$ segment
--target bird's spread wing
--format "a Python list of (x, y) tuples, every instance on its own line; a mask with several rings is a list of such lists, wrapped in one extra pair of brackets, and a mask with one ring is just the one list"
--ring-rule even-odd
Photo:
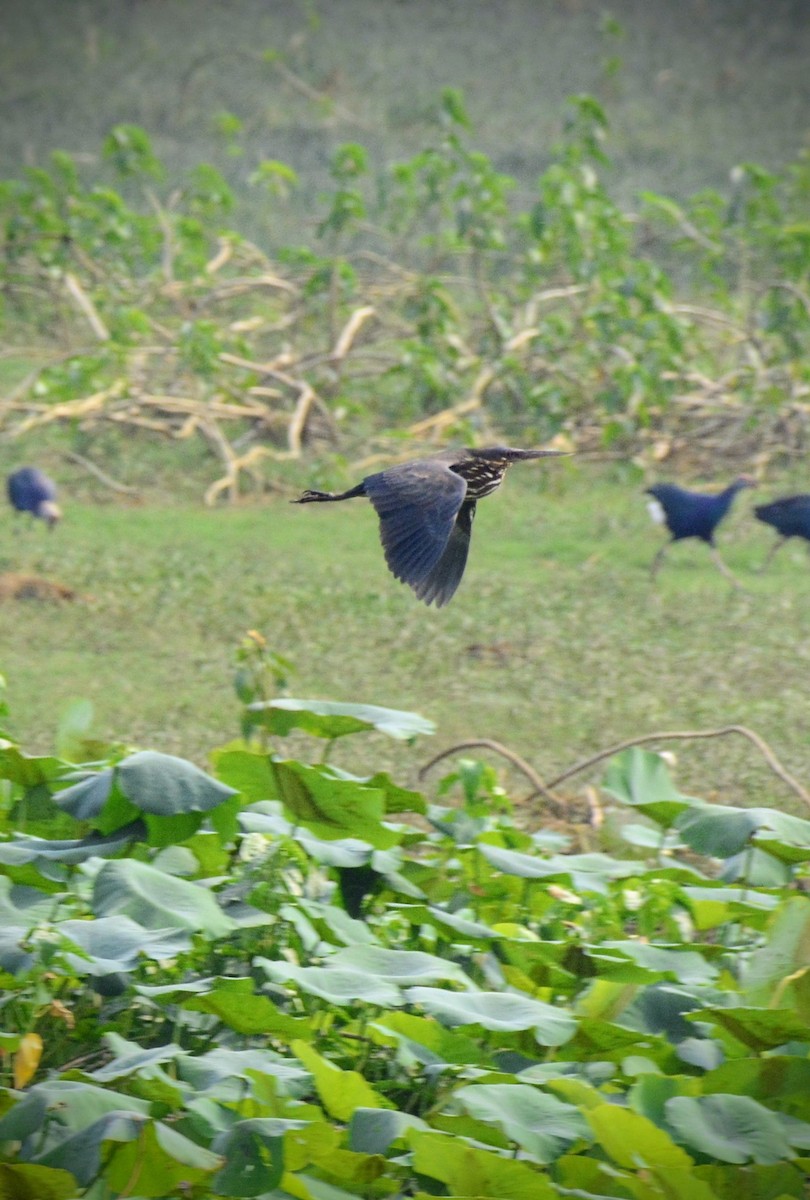
[(418, 598), (429, 604), (435, 602), (437, 608), (447, 604), (457, 589), (463, 575), (467, 560), (476, 505), (476, 501), (465, 501), (461, 507), (442, 556), (424, 580), (412, 588)]
[[(364, 489), (380, 518), (380, 534), (387, 564), (394, 576), (412, 587), (419, 596), (445, 553), (467, 490), (466, 481), (450, 470), (447, 464), (433, 459), (403, 464), (365, 478)], [(461, 570), (466, 560), (465, 545)], [(458, 555), (455, 551), (451, 557), (456, 561)], [(467, 546), (469, 542), (469, 530), (466, 536)]]

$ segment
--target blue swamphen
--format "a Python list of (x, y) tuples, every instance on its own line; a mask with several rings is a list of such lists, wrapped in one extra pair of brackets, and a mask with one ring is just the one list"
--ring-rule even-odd
[(502, 447), (448, 450), (435, 456), (400, 464), (366, 477), (354, 488), (338, 494), (307, 490), (293, 503), (332, 502), (367, 496), (380, 519), (380, 534), (387, 565), (395, 577), (410, 586), (420, 600), (441, 607), (451, 600), (464, 574), (477, 502), (498, 488), (508, 467), (515, 462), (566, 453), (553, 450), (525, 450)]
[(772, 547), (761, 570), (766, 569), (778, 549), (792, 537), (800, 537), (810, 542), (810, 494), (798, 494), (779, 499), (767, 504), (756, 506), (754, 512), (756, 517), (776, 530), (779, 537)]
[(645, 490), (652, 498), (647, 504), (653, 519), (658, 523), (665, 524), (672, 538), (660, 548), (651, 565), (651, 578), (655, 579), (665, 553), (672, 542), (688, 538), (697, 538), (707, 543), (715, 563), (720, 570), (735, 586), (740, 586), (720, 556), (714, 542), (714, 534), (718, 525), (728, 512), (738, 491), (744, 488), (757, 486), (754, 479), (743, 475), (738, 478), (723, 491), (716, 494), (708, 494), (689, 491), (675, 484), (663, 483), (651, 486)]
[(9, 475), (7, 481), (8, 498), (13, 508), (19, 513), (28, 513), (45, 521), (49, 528), (53, 527), (61, 517), (61, 509), (56, 502), (57, 490), (53, 481), (38, 468), (24, 467), (16, 470)]

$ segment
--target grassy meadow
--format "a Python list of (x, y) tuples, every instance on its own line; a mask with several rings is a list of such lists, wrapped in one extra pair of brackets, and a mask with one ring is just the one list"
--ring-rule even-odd
[[(436, 722), (436, 738), (408, 747), (370, 736), (367, 763), (359, 760), (365, 738), (335, 751), (337, 762), (351, 769), (388, 765), (404, 783), (435, 753), (466, 738), (495, 738), (523, 756), (546, 778), (612, 742), (653, 731), (745, 724), (763, 736), (795, 775), (810, 777), (807, 614), (810, 597), (810, 563), (802, 545), (783, 548), (767, 574), (757, 574), (772, 538), (750, 515), (753, 493), (744, 493), (721, 532), (720, 549), (747, 589), (735, 594), (697, 542), (672, 547), (654, 587), (647, 570), (663, 534), (648, 521), (640, 477), (571, 460), (512, 471), (501, 491), (479, 507), (468, 572), (453, 602), (441, 612), (422, 605), (385, 570), (373, 510), (362, 501), (333, 508), (297, 508), (281, 497), (213, 510), (194, 504), (109, 502), (109, 493), (66, 502), (67, 518), (51, 535), (37, 523), (15, 531), (3, 521), (2, 569), (35, 572), (77, 589), (79, 600), (59, 603), (13, 600), (0, 604), (0, 628), (13, 734), (30, 753), (52, 751), (60, 711), (77, 696), (93, 701), (95, 736), (187, 756), (204, 764), (208, 750), (238, 735), (239, 706), (233, 690), (234, 651), (248, 629), (256, 629), (294, 665), (289, 694), (415, 709)], [(681, 787), (731, 803), (797, 803), (742, 738), (676, 744)], [(527, 786), (499, 762), (517, 799)]]

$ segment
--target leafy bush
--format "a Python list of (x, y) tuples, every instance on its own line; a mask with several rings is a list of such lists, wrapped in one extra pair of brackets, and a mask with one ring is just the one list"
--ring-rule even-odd
[[(778, 427), (782, 445), (801, 442), (808, 373), (810, 230), (805, 215), (810, 186), (807, 157), (778, 176), (749, 163), (736, 169), (731, 198), (703, 192), (684, 205), (647, 193), (640, 214), (623, 213), (609, 195), (606, 114), (590, 96), (572, 99), (564, 141), (554, 148), (528, 207), (514, 202), (514, 182), (470, 145), (471, 130), (460, 94), (444, 93), (436, 140), (406, 162), (376, 168), (363, 145), (338, 146), (332, 160), (332, 187), (311, 246), (287, 247), (277, 264), (225, 224), (235, 199), (219, 172), (201, 163), (175, 192), (161, 194), (162, 168), (143, 129), (116, 126), (103, 147), (111, 182), (86, 185), (69, 154), (54, 153), (51, 165), (0, 185), (0, 264), (6, 320), (31, 325), (62, 344), (59, 359), (37, 372), (3, 417), (14, 434), (57, 420), (182, 437), (197, 429), (223, 460), (228, 474), (210, 496), (237, 489), (243, 446), (256, 441), (259, 454), (297, 456), (306, 437), (335, 439), (348, 414), (364, 433), (415, 421), (413, 435), (493, 422), (536, 439), (562, 433), (577, 440), (645, 445), (693, 423), (704, 411), (741, 432)], [(266, 161), (251, 176), (273, 204), (285, 204), (298, 183), (284, 163)]]
[[(745, 1185), (751, 1195), (803, 1196), (810, 1143), (810, 1008), (806, 952), (810, 915), (798, 887), (810, 858), (810, 822), (768, 809), (738, 810), (681, 795), (659, 755), (632, 749), (610, 762), (603, 784), (624, 843), (620, 855), (575, 846), (575, 828), (520, 829), (492, 769), (463, 761), (431, 801), (380, 772), (361, 779), (327, 761), (335, 740), (371, 732), (408, 740), (432, 730), (422, 717), (371, 706), (288, 699), (271, 694), (287, 665), (252, 638), (240, 653), (239, 691), (245, 703), (244, 738), (214, 750), (212, 775), (172, 755), (118, 749), (86, 764), (29, 755), (7, 740), (0, 750), (4, 798), (0, 885), (4, 1085), (0, 1091), (0, 1180), (13, 1196), (279, 1196), (318, 1200), (389, 1195), (537, 1198), (572, 1195), (728, 1198)], [(311, 762), (288, 757), (283, 740), (294, 731), (324, 744)]]

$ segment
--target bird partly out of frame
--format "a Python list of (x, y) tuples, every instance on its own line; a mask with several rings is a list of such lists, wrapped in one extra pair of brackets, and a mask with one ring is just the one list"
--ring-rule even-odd
[(708, 544), (713, 559), (719, 570), (738, 588), (739, 583), (721, 558), (714, 541), (714, 536), (718, 525), (728, 513), (737, 494), (741, 489), (756, 486), (755, 480), (744, 475), (739, 477), (723, 491), (713, 494), (691, 491), (670, 483), (662, 483), (651, 486), (645, 491), (653, 498), (647, 503), (653, 519), (665, 525), (670, 534), (670, 541), (661, 546), (651, 565), (651, 578), (655, 579), (666, 551), (673, 542), (689, 538), (696, 538)]
[(500, 486), (507, 468), (516, 462), (560, 455), (565, 451), (494, 447), (445, 451), (438, 455), (396, 465), (363, 479), (361, 483), (341, 494), (307, 490), (293, 503), (336, 502), (358, 497), (369, 498), (379, 518), (381, 540), (388, 568), (396, 578), (410, 586), (419, 599), (440, 608), (449, 602), (461, 581), (467, 561), (476, 504)]
[(765, 570), (778, 550), (792, 537), (800, 537), (810, 542), (810, 494), (797, 494), (778, 499), (767, 504), (759, 505), (754, 508), (754, 514), (761, 521), (773, 527), (779, 536), (773, 545), (762, 567)]
[(13, 508), (19, 513), (27, 513), (42, 520), (51, 528), (58, 522), (62, 515), (61, 510), (56, 501), (57, 491), (55, 483), (43, 472), (37, 468), (24, 467), (16, 470), (9, 475), (7, 481), (8, 498)]

